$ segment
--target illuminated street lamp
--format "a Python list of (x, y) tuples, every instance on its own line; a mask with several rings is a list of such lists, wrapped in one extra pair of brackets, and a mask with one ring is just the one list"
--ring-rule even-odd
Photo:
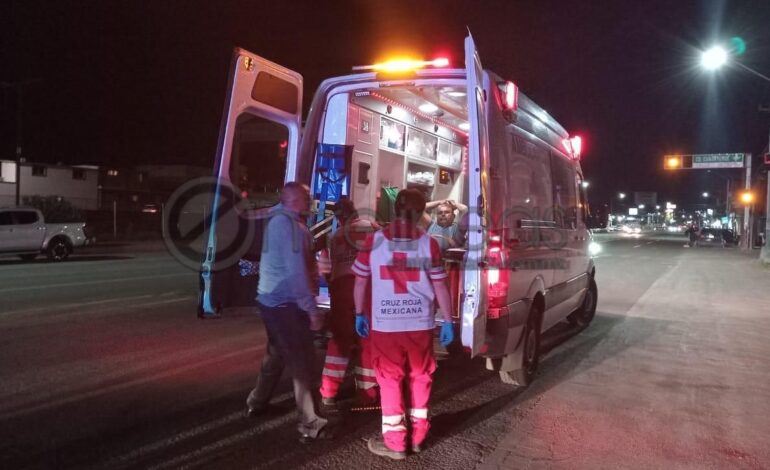
[(701, 65), (708, 70), (715, 70), (726, 64), (728, 56), (726, 50), (720, 46), (715, 46), (703, 52), (701, 56)]
[(581, 185), (584, 189), (589, 187), (589, 182), (587, 181), (582, 181)]
[(709, 197), (709, 193), (707, 192), (703, 192), (702, 195), (703, 198), (707, 198)]
[[(733, 57), (729, 57), (728, 51), (724, 48), (717, 45), (703, 52), (701, 56), (701, 63), (704, 68), (708, 70), (716, 70), (727, 64), (736, 66), (770, 83), (770, 77), (763, 74), (745, 65)], [(747, 249), (751, 250), (753, 243), (751, 239), (753, 238), (750, 213), (754, 197), (748, 190), (750, 186), (750, 165), (747, 170), (746, 192), (743, 193), (740, 198), (745, 207), (746, 219), (743, 226), (747, 229)], [(765, 242), (760, 254), (760, 259), (763, 263), (770, 264), (770, 242), (767, 241), (770, 236), (770, 176), (767, 185), (766, 215), (765, 236)], [(740, 38), (735, 37), (731, 39), (732, 47), (729, 53), (736, 55), (742, 54), (745, 50), (745, 42)]]
[(626, 194), (621, 192), (621, 193), (618, 194), (618, 198), (622, 200), (626, 197)]

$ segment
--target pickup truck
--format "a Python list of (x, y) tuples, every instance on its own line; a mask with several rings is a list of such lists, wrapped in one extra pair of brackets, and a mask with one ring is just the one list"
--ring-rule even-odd
[(38, 209), (22, 207), (0, 208), (0, 256), (15, 255), (24, 260), (34, 260), (40, 253), (45, 253), (50, 261), (63, 261), (71, 254), (74, 248), (85, 246), (92, 241), (85, 223), (45, 224), (43, 214)]

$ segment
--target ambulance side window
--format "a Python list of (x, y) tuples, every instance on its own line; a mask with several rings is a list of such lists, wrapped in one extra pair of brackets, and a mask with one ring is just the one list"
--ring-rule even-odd
[(287, 127), (260, 117), (244, 113), (239, 116), (236, 122), (231, 155), (229, 173), (230, 180), (243, 197), (248, 201), (250, 208), (256, 209), (274, 206), (278, 201), (278, 193), (284, 183), (286, 169), (289, 132)]
[(553, 189), (554, 220), (559, 227), (566, 229), (577, 229), (577, 208), (578, 204), (577, 191), (577, 178), (575, 169), (566, 159), (556, 154), (551, 154), (551, 162)]

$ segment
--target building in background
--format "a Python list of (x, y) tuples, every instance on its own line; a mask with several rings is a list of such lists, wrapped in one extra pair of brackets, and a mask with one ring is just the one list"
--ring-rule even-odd
[(174, 191), (188, 181), (205, 176), (211, 176), (211, 168), (185, 165), (140, 165), (135, 167), (101, 167), (100, 172), (100, 184), (101, 188), (100, 208), (106, 209), (111, 208), (116, 204), (118, 210), (133, 211), (140, 211), (148, 207), (160, 208), (168, 199)]
[[(22, 162), (20, 168), (19, 185), (20, 198), (23, 202), (25, 197), (36, 196), (59, 196), (73, 204), (76, 208), (84, 210), (93, 210), (99, 207), (99, 167), (87, 165), (57, 165)], [(16, 206), (16, 187), (19, 182), (16, 181), (16, 161), (0, 160), (0, 206)]]

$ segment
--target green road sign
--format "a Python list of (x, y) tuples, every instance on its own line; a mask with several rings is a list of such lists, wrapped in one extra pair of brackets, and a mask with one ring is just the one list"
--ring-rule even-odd
[(705, 169), (716, 168), (743, 168), (745, 163), (745, 153), (723, 153), (721, 154), (698, 154), (692, 155), (692, 168), (696, 169), (707, 168)]

